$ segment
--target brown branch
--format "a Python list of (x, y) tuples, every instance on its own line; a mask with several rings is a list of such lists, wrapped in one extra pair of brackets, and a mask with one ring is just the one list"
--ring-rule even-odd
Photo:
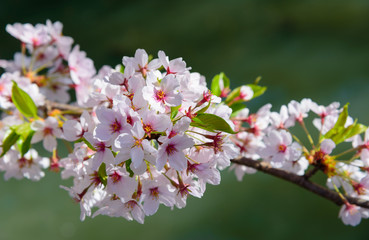
[(58, 109), (64, 111), (70, 111), (70, 114), (82, 114), (84, 110), (89, 110), (78, 106), (74, 106), (69, 104), (65, 104), (54, 102), (47, 100), (45, 100), (45, 106), (48, 113), (50, 112), (54, 109)]
[(307, 172), (306, 172), (304, 176), (307, 180), (311, 177), (316, 173), (318, 172), (319, 168), (319, 166), (315, 165), (314, 168)]
[[(340, 197), (338, 193), (321, 186), (308, 180), (306, 177), (297, 175), (283, 170), (274, 168), (270, 166), (267, 162), (257, 161), (251, 159), (245, 158), (238, 158), (236, 159), (230, 160), (234, 163), (247, 166), (256, 169), (265, 173), (285, 180), (293, 183), (320, 196), (331, 201), (340, 206), (344, 204), (344, 200)], [(369, 202), (361, 199), (345, 196), (348, 202), (355, 205), (369, 209)]]

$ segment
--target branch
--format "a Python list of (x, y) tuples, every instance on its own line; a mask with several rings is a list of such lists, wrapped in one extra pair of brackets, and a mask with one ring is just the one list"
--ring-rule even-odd
[[(230, 161), (236, 164), (244, 165), (258, 170), (270, 175), (280, 178), (293, 183), (320, 196), (331, 201), (340, 206), (344, 204), (344, 200), (340, 197), (338, 193), (321, 186), (308, 180), (306, 177), (297, 175), (283, 170), (274, 168), (270, 166), (267, 162), (257, 161), (251, 159), (245, 158), (238, 158)], [(362, 199), (345, 196), (345, 197), (349, 203), (354, 204), (361, 207), (369, 209), (369, 201), (362, 200)]]
[(45, 100), (45, 107), (48, 112), (51, 112), (53, 108), (54, 109), (57, 109), (65, 111), (69, 111), (69, 114), (82, 114), (84, 110), (89, 110), (84, 108), (83, 108), (76, 106), (75, 106), (68, 104), (64, 104), (51, 101), (47, 100)]
[(319, 166), (315, 165), (314, 168), (307, 172), (306, 172), (304, 176), (307, 180), (311, 177), (316, 173), (318, 172), (319, 168)]

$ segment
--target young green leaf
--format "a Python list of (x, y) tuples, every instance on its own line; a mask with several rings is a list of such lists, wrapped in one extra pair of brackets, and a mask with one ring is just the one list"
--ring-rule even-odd
[(337, 133), (330, 137), (336, 144), (338, 144), (346, 140), (347, 139), (352, 137), (358, 134), (365, 132), (367, 127), (361, 124), (357, 124), (355, 120), (355, 123), (351, 125), (346, 128), (340, 128), (340, 129)]
[(356, 135), (363, 133), (367, 130), (367, 126), (366, 126), (362, 124), (355, 124), (351, 129), (351, 131), (347, 134), (347, 138), (350, 138)]
[(220, 96), (222, 91), (222, 89), (226, 88), (230, 86), (230, 81), (228, 77), (223, 73), (223, 72), (215, 76), (212, 80), (211, 86), (211, 90), (212, 94), (217, 95), (215, 96)]
[(14, 129), (17, 134), (20, 135), (24, 138), (26, 138), (32, 130), (31, 127), (31, 123), (27, 122), (25, 122), (19, 125), (12, 126), (11, 128)]
[(235, 103), (230, 106), (232, 110), (232, 112), (231, 117), (235, 117), (238, 113), (240, 111), (245, 108), (246, 108), (246, 105), (240, 102), (241, 103)]
[[(238, 87), (233, 90), (232, 91), (227, 97), (225, 101), (226, 105), (227, 104), (231, 103), (234, 99), (240, 95), (240, 91), (241, 87)], [(239, 101), (242, 102), (242, 100)]]
[(149, 54), (148, 57), (148, 62), (151, 62), (154, 57), (152, 54)]
[(267, 87), (254, 84), (249, 84), (245, 86), (249, 86), (252, 89), (254, 93), (252, 99), (257, 97), (263, 94), (264, 94), (264, 93), (267, 89)]
[(12, 91), (12, 101), (16, 107), (25, 117), (30, 118), (37, 118), (37, 108), (31, 97), (24, 91), (20, 88), (19, 88), (17, 84), (14, 80), (13, 82)]
[(81, 139), (76, 141), (77, 142), (84, 142), (88, 147), (89, 148), (94, 151), (96, 151), (95, 147), (83, 137)]
[(125, 68), (123, 65), (120, 65), (120, 71), (123, 75), (124, 74)]
[(20, 135), (16, 133), (17, 132), (13, 129), (11, 129), (9, 133), (10, 134), (7, 134), (3, 141), (2, 147), (3, 149), (2, 154), (0, 156), (1, 157), (5, 155), (9, 150), (17, 141), (20, 137)]
[(194, 127), (196, 127), (209, 131), (213, 132), (217, 130), (218, 131), (226, 132), (231, 134), (235, 134), (235, 133), (228, 123), (222, 118), (216, 115), (212, 114), (205, 113), (201, 113), (191, 120), (193, 120), (190, 125)]
[(180, 109), (181, 105), (175, 107), (171, 107), (171, 114), (170, 118), (173, 119), (175, 118), (178, 113), (179, 109)]
[(29, 150), (31, 146), (31, 141), (33, 136), (35, 132), (36, 131), (31, 131), (26, 138), (23, 139), (23, 137), (20, 139), (22, 139), (22, 143), (20, 147), (20, 151), (22, 156), (24, 156)]
[(106, 164), (103, 162), (100, 166), (98, 170), (98, 176), (102, 184), (105, 186), (107, 185), (107, 177), (106, 168)]
[(203, 113), (210, 107), (211, 103), (211, 101), (209, 101), (209, 103), (204, 107), (195, 113), (198, 113), (196, 114)]
[(337, 121), (332, 129), (327, 132), (324, 136), (324, 138), (331, 138), (336, 135), (340, 132), (344, 130), (345, 129), (344, 126), (346, 122), (348, 115), (348, 102), (344, 107), (337, 120)]
[(131, 159), (127, 160), (125, 163), (126, 169), (129, 174), (130, 177), (132, 178), (134, 175), (134, 173), (130, 167), (131, 163), (132, 163)]
[(357, 123), (357, 120), (352, 124), (347, 127), (345, 127), (346, 122), (348, 117), (348, 104), (346, 104), (343, 109), (343, 110), (340, 114), (333, 128), (324, 135), (323, 139), (325, 138), (329, 138), (333, 140), (336, 144), (338, 144), (358, 134), (360, 134), (366, 131), (367, 127), (361, 124)]

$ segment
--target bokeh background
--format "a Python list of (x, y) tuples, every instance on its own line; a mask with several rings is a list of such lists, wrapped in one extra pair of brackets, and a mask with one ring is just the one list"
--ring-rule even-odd
[[(123, 55), (132, 56), (137, 48), (142, 48), (156, 56), (158, 50), (164, 50), (170, 58), (183, 57), (189, 66), (207, 77), (208, 81), (216, 74), (223, 71), (230, 77), (233, 87), (246, 83), (250, 83), (258, 76), (263, 76), (261, 83), (269, 87), (267, 93), (249, 105), (252, 110), (268, 102), (273, 104), (275, 110), (292, 99), (300, 100), (304, 97), (309, 97), (322, 104), (328, 104), (333, 101), (350, 102), (350, 113), (364, 124), (369, 125), (368, 101), (369, 103), (369, 1), (365, 0), (279, 0), (246, 0), (162, 1), (76, 0), (72, 1), (26, 0), (0, 0), (0, 59), (10, 59), (15, 51), (19, 51), (19, 42), (5, 32), (6, 23), (45, 23), (46, 19), (64, 22), (64, 35), (72, 36), (99, 68), (104, 64), (113, 65), (120, 63)], [(79, 207), (59, 185), (70, 185), (70, 181), (62, 182), (58, 174), (50, 173), (42, 181), (34, 183), (24, 180), (0, 181), (0, 240), (27, 239), (34, 240), (55, 239), (209, 239), (369, 239), (369, 220), (364, 221), (356, 228), (346, 226), (337, 218), (339, 209), (334, 204), (286, 182), (261, 173), (245, 176), (244, 182), (238, 182), (232, 172), (223, 171), (221, 186), (209, 186), (203, 199), (189, 198), (186, 209), (172, 210), (161, 207), (155, 216), (145, 218), (145, 225), (103, 216), (79, 222)]]

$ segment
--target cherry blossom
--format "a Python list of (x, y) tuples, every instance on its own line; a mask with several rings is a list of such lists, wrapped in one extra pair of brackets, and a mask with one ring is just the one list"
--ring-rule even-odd
[(32, 121), (31, 127), (35, 132), (32, 139), (32, 143), (36, 143), (42, 140), (43, 140), (43, 145), (45, 149), (51, 152), (52, 151), (56, 148), (57, 144), (56, 138), (60, 138), (62, 136), (62, 132), (60, 128), (59, 129), (59, 124), (57, 119), (53, 117), (49, 117), (44, 120), (37, 120), (33, 122)]
[(192, 139), (184, 135), (177, 135), (169, 139), (166, 139), (159, 148), (158, 151), (157, 165), (156, 165), (158, 170), (161, 170), (167, 162), (175, 169), (179, 171), (186, 169), (187, 161), (184, 151), (182, 150), (192, 147), (194, 143)]
[(150, 74), (147, 78), (151, 78), (149, 84), (151, 83), (151, 85), (145, 86), (142, 90), (143, 94), (143, 98), (148, 101), (152, 108), (162, 113), (166, 111), (168, 107), (180, 106), (182, 98), (178, 90), (179, 84), (178, 80), (172, 75), (165, 76), (159, 83), (156, 79), (155, 81), (155, 76)]

